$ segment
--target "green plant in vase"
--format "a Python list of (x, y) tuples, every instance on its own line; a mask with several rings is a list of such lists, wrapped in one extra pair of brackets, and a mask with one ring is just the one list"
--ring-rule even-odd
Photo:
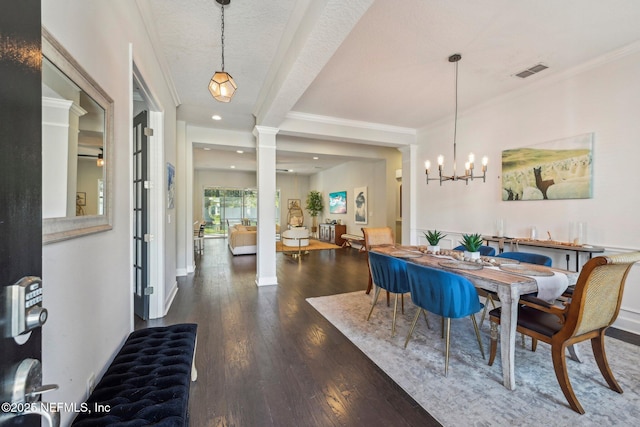
[(317, 232), (318, 225), (317, 224), (317, 217), (323, 210), (324, 206), (323, 202), (322, 193), (318, 191), (313, 190), (309, 192), (306, 201), (306, 209), (312, 217), (312, 232), (315, 236)]
[(481, 257), (479, 251), (482, 245), (483, 241), (481, 234), (463, 234), (462, 239), (459, 243), (463, 246), (468, 254), (465, 254), (465, 258), (477, 259)]
[(440, 250), (439, 244), (440, 240), (447, 236), (444, 234), (437, 230), (430, 230), (424, 233), (425, 237), (429, 244), (427, 247), (427, 251), (434, 253), (438, 253)]

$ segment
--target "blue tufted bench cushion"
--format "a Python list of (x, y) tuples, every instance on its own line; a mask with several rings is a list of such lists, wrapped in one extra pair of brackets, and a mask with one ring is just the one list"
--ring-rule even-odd
[[(87, 407), (90, 411), (80, 413), (73, 422), (72, 426), (121, 426), (125, 427), (146, 426), (187, 426), (189, 391), (191, 379), (195, 380), (195, 372), (192, 368), (196, 343), (197, 324), (178, 324), (173, 326), (148, 328), (132, 332), (87, 401)], [(96, 407), (109, 409), (100, 411), (92, 411)]]

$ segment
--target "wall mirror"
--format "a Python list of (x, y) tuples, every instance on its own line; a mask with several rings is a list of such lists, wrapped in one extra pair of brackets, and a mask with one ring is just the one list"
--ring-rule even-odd
[(113, 134), (113, 101), (76, 61), (71, 56), (46, 30), (42, 28), (42, 195), (43, 239), (44, 244), (108, 230), (112, 228), (111, 198)]

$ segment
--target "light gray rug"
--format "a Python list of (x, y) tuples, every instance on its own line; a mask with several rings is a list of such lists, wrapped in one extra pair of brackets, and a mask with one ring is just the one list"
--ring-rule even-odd
[(586, 412), (583, 416), (570, 409), (557, 383), (548, 344), (540, 343), (535, 353), (522, 347), (519, 336), (516, 348), (516, 390), (510, 392), (502, 384), (501, 363), (499, 350), (493, 367), (488, 367), (489, 327), (486, 320), (481, 332), (487, 360), (482, 360), (470, 318), (452, 320), (450, 360), (448, 377), (444, 377), (444, 342), (440, 334), (440, 317), (429, 314), (431, 330), (428, 330), (422, 315), (407, 349), (402, 347), (416, 309), (409, 297), (405, 295), (405, 315), (399, 313), (396, 335), (391, 337), (393, 297), (389, 309), (384, 301), (379, 301), (368, 323), (366, 318), (372, 298), (360, 290), (353, 293), (306, 299), (309, 303), (325, 317), (433, 416), (446, 426), (637, 426), (640, 419), (640, 348), (609, 337), (606, 342), (609, 364), (624, 392), (620, 395), (608, 388), (596, 365), (588, 342), (579, 344), (584, 364), (568, 360), (569, 375), (575, 392)]

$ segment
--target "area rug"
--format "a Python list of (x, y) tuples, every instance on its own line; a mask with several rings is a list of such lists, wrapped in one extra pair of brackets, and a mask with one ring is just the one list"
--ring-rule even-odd
[[(300, 250), (306, 251), (317, 250), (340, 249), (341, 247), (334, 244), (314, 239), (309, 239), (309, 246), (302, 246)], [(285, 251), (290, 252), (296, 251), (299, 249), (296, 247), (284, 247), (281, 241), (276, 241), (276, 252), (281, 252)]]
[[(482, 359), (470, 318), (452, 320), (449, 369), (448, 376), (444, 376), (444, 341), (441, 337), (440, 318), (429, 314), (430, 330), (422, 317), (406, 350), (402, 347), (416, 309), (409, 297), (405, 295), (405, 314), (398, 313), (397, 334), (391, 338), (391, 325), (393, 302), (388, 308), (381, 297), (368, 323), (366, 318), (371, 302), (371, 296), (359, 291), (352, 293), (307, 299), (306, 300), (444, 426), (636, 426), (640, 417), (640, 347), (607, 337), (606, 348), (610, 366), (624, 393), (618, 394), (608, 388), (597, 367), (588, 342), (579, 344), (583, 364), (568, 360), (569, 374), (574, 390), (587, 414), (581, 415), (570, 409), (557, 383), (548, 344), (540, 343), (535, 353), (521, 346), (520, 341), (516, 346), (516, 389), (510, 392), (502, 384), (502, 371), (499, 350), (493, 367), (487, 365), (490, 338), (488, 322), (484, 324), (481, 333), (487, 360)], [(528, 348), (531, 342), (527, 337)]]

